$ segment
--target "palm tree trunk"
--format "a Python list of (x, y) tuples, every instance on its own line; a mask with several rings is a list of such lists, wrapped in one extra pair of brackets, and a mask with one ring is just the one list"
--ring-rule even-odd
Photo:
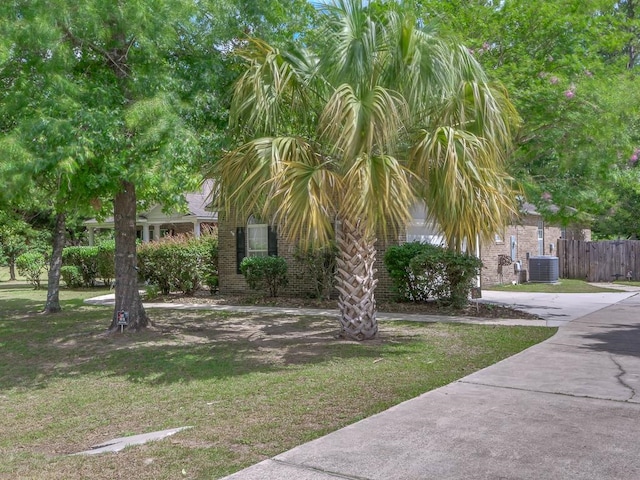
[(66, 215), (63, 213), (56, 214), (56, 223), (53, 241), (53, 247), (48, 275), (47, 299), (43, 313), (56, 313), (61, 311), (59, 299), (60, 281), (60, 277), (62, 262), (62, 256), (65, 240)]
[(374, 267), (376, 251), (374, 245), (374, 239), (367, 235), (359, 221), (354, 225), (348, 221), (344, 220), (337, 230), (337, 244), (339, 252), (337, 260), (336, 287), (339, 293), (339, 299), (340, 321), (342, 329), (342, 335), (351, 339), (362, 340), (375, 338), (378, 330), (374, 292), (378, 280), (374, 278), (377, 271)]
[(149, 320), (142, 303), (138, 288), (136, 244), (136, 201), (135, 184), (122, 180), (120, 192), (115, 195), (114, 204), (115, 250), (115, 305), (111, 325), (109, 330), (113, 332), (121, 328), (118, 324), (118, 312), (125, 312), (128, 316), (128, 323), (125, 328), (135, 331), (145, 328), (148, 324)]

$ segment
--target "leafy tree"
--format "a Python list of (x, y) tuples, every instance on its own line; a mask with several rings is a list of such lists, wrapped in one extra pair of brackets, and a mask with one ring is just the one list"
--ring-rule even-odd
[(374, 290), (375, 235), (395, 232), (409, 220), (411, 204), (418, 199), (425, 201), (452, 249), (461, 249), (465, 242), (470, 247), (500, 228), (515, 209), (513, 193), (503, 167), (509, 151), (513, 126), (518, 118), (502, 87), (489, 83), (483, 71), (467, 49), (439, 35), (429, 26), (422, 26), (407, 7), (394, 2), (342, 0), (320, 7), (318, 35), (306, 42), (297, 42), (283, 50), (255, 37), (240, 53), (246, 69), (236, 84), (231, 107), (231, 122), (245, 141), (214, 164), (209, 172), (220, 184), (219, 198), (227, 215), (255, 213), (262, 218), (273, 218), (284, 234), (306, 246), (327, 244), (337, 235), (337, 285), (343, 335), (360, 340), (374, 337), (377, 332)]
[(9, 267), (10, 280), (16, 281), (16, 258), (28, 250), (28, 241), (31, 229), (29, 225), (21, 219), (10, 216), (8, 213), (0, 211), (0, 259), (6, 262)]
[[(5, 88), (0, 95), (2, 144), (5, 155), (11, 156), (16, 176), (28, 180), (35, 172), (39, 180), (45, 179), (58, 218), (50, 272), (56, 274), (49, 284), (59, 285), (59, 264), (63, 244), (59, 241), (66, 217), (77, 205), (103, 204), (102, 216), (113, 208), (116, 249), (115, 259), (116, 300), (110, 329), (116, 332), (118, 311), (128, 311), (130, 330), (144, 329), (148, 322), (137, 288), (135, 230), (137, 201), (159, 201), (167, 206), (185, 205), (182, 194), (195, 189), (201, 179), (199, 170), (204, 148), (211, 149), (222, 144), (223, 134), (217, 126), (225, 115), (222, 91), (234, 75), (225, 69), (225, 51), (243, 35), (242, 29), (262, 29), (258, 19), (265, 20), (266, 29), (281, 22), (284, 7), (294, 5), (303, 13), (302, 0), (260, 2), (175, 0), (118, 2), (54, 0), (4, 2), (0, 7), (0, 30), (4, 33), (0, 50), (0, 80)], [(211, 132), (200, 141), (195, 133), (206, 128)], [(212, 93), (203, 93), (205, 84)]]
[(636, 74), (640, 36), (640, 19), (636, 18), (637, 0), (552, 0), (460, 1), (444, 2), (418, 0), (418, 8), (425, 17), (435, 19), (461, 37), (490, 75), (504, 82), (523, 121), (510, 171), (524, 185), (528, 198), (543, 210), (552, 202), (560, 211), (548, 210), (548, 218), (566, 223), (577, 221), (588, 224), (595, 217), (602, 217), (628, 193), (624, 186), (629, 184), (623, 177), (639, 178), (626, 165), (640, 142), (638, 135), (639, 103)]

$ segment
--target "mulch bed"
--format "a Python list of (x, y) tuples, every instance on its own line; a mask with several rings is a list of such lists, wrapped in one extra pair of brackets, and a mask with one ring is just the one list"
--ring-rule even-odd
[[(267, 306), (289, 308), (304, 308), (337, 309), (337, 300), (325, 300), (305, 298), (278, 297), (274, 298), (251, 295), (228, 295), (212, 294), (208, 291), (199, 291), (191, 296), (173, 294), (161, 296), (151, 301), (156, 302), (170, 303), (224, 305), (240, 305)], [(378, 302), (378, 310), (382, 312), (433, 315), (461, 316), (485, 318), (532, 319), (539, 319), (536, 315), (499, 305), (473, 302), (463, 309), (454, 309), (440, 306), (437, 302), (422, 302), (418, 303), (406, 302)]]

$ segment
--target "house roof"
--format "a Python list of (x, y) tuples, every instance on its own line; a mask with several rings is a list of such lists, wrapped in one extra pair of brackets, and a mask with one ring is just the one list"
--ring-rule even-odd
[[(522, 213), (537, 216), (543, 215), (539, 212), (534, 204), (527, 202), (522, 202), (520, 209)], [(554, 204), (550, 204), (544, 208), (554, 215), (560, 211), (560, 207)], [(577, 210), (571, 207), (567, 207), (568, 210), (575, 212)]]

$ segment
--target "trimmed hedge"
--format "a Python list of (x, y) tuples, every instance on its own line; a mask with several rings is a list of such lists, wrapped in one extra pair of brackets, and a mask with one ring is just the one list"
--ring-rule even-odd
[(280, 288), (288, 285), (287, 270), (287, 263), (283, 257), (269, 256), (267, 257), (245, 257), (241, 263), (240, 269), (246, 280), (250, 288), (254, 290), (261, 290), (266, 292), (272, 297), (276, 297)]
[(203, 285), (207, 285), (211, 288), (217, 287), (217, 238), (210, 236), (196, 238), (180, 235), (173, 237), (167, 237), (155, 242), (146, 243), (139, 246), (137, 251), (139, 272), (142, 279), (150, 284), (158, 287), (161, 293), (166, 295), (173, 291), (177, 291), (187, 294), (192, 294)]
[(433, 245), (412, 242), (403, 245), (390, 247), (385, 254), (384, 262), (394, 285), (394, 289), (400, 300), (417, 302), (434, 299), (444, 305), (458, 308), (467, 305), (471, 289), (483, 263), (475, 256), (457, 253), (451, 250)]
[(77, 268), (81, 276), (82, 280), (81, 286), (87, 287), (91, 287), (95, 286), (96, 279), (98, 272), (98, 260), (99, 246), (71, 246), (63, 248), (62, 261), (64, 266), (73, 266)]
[(68, 288), (77, 288), (82, 286), (83, 282), (82, 275), (79, 269), (75, 266), (71, 265), (62, 266), (60, 271), (60, 275), (62, 279), (65, 283)]

